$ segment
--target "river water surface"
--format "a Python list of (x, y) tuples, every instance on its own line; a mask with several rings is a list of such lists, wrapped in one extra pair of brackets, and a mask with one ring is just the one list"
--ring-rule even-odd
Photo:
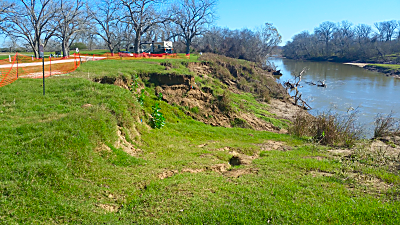
[[(303, 75), (301, 83), (303, 87), (298, 90), (302, 93), (302, 97), (313, 109), (309, 112), (315, 115), (321, 112), (330, 110), (340, 113), (347, 113), (350, 108), (358, 108), (359, 114), (359, 122), (364, 125), (367, 131), (366, 136), (372, 136), (373, 122), (378, 113), (382, 113), (387, 114), (394, 110), (397, 119), (400, 114), (400, 80), (392, 77), (388, 77), (383, 74), (369, 71), (352, 65), (345, 65), (338, 63), (301, 61), (277, 58), (270, 58), (269, 61), (274, 63), (281, 71), (283, 75), (278, 80), (281, 84), (285, 81), (294, 79), (294, 74), (298, 75), (305, 66), (309, 70)], [(317, 83), (318, 80), (324, 80), (328, 87), (324, 88), (306, 84), (306, 81)]]

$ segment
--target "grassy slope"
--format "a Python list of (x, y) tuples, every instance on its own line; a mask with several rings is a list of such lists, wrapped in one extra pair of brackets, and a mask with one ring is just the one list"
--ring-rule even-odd
[[(287, 223), (318, 224), (322, 223), (361, 224), (398, 224), (400, 205), (398, 200), (400, 179), (397, 175), (382, 171), (377, 176), (394, 184), (393, 188), (381, 195), (366, 193), (366, 187), (343, 175), (350, 168), (345, 162), (329, 157), (324, 148), (309, 145), (302, 140), (287, 135), (236, 128), (211, 127), (188, 118), (180, 109), (161, 102), (162, 111), (167, 119), (167, 125), (162, 129), (151, 129), (136, 120), (138, 116), (147, 122), (142, 110), (149, 112), (151, 106), (157, 101), (152, 88), (146, 88), (147, 94), (144, 106), (140, 106), (130, 91), (111, 85), (104, 85), (81, 79), (90, 71), (90, 76), (117, 76), (134, 74), (129, 67), (133, 66), (138, 70), (161, 70), (158, 65), (145, 62), (103, 61), (84, 64), (73, 76), (48, 79), (46, 96), (41, 95), (40, 80), (21, 79), (0, 89), (0, 222), (5, 224), (20, 223), (76, 223), (91, 224), (98, 223), (127, 224), (135, 222), (140, 224), (179, 223), (264, 224), (270, 222), (277, 224)], [(268, 140), (284, 141), (294, 149), (290, 151), (263, 151), (250, 167), (258, 169), (258, 173), (247, 174), (237, 178), (229, 178), (215, 172), (180, 173), (164, 180), (159, 180), (158, 175), (164, 171), (203, 168), (228, 161), (230, 157), (227, 151), (214, 151), (226, 147), (250, 155), (261, 150), (257, 145)], [(117, 124), (131, 131), (137, 130), (142, 135), (128, 138), (141, 152), (136, 159), (113, 146), (117, 138)], [(335, 174), (330, 177), (313, 175), (308, 171), (323, 171)], [(106, 205), (119, 211), (109, 212), (100, 207)], [(111, 147), (112, 151), (101, 150), (102, 142)], [(356, 167), (366, 173), (378, 173), (363, 167)], [(80, 107), (88, 102), (94, 106), (87, 108)], [(175, 68), (182, 73), (185, 68)], [(316, 155), (324, 159), (318, 160)]]

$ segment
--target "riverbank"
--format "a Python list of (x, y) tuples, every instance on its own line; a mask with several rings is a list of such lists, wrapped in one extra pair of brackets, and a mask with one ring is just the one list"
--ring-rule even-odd
[(370, 71), (382, 73), (386, 75), (387, 76), (392, 76), (392, 77), (400, 79), (400, 65), (396, 64), (381, 64), (361, 63), (357, 63), (350, 62), (346, 63), (342, 63), (346, 65), (351, 65), (366, 69)]
[[(41, 79), (20, 79), (0, 89), (0, 133), (0, 197), (0, 224), (30, 224), (35, 223), (80, 224), (292, 224), (334, 223), (341, 224), (400, 224), (399, 208), (400, 178), (396, 169), (395, 154), (382, 154), (383, 149), (395, 153), (386, 144), (364, 141), (352, 149), (339, 149), (320, 145), (306, 137), (302, 138), (282, 132), (294, 123), (287, 120), (297, 113), (284, 100), (282, 90), (273, 77), (250, 62), (203, 54), (201, 58), (162, 60), (149, 59), (126, 61), (108, 60), (87, 62), (71, 74), (46, 79), (46, 96), (41, 95)], [(152, 122), (156, 117), (159, 121), (165, 118), (165, 125), (158, 130)], [(327, 128), (323, 136), (330, 136)], [(279, 114), (289, 116), (283, 119)]]
[(391, 76), (396, 78), (400, 78), (400, 65), (394, 64), (369, 64), (363, 67), (364, 68), (370, 71), (379, 72), (384, 74), (387, 76)]

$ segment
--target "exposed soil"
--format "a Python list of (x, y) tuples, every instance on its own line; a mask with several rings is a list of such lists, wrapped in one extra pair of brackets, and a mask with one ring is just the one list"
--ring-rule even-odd
[(275, 114), (277, 118), (282, 119), (286, 119), (290, 121), (294, 121), (292, 120), (300, 113), (306, 113), (305, 111), (288, 100), (271, 99), (268, 110), (270, 113)]
[(377, 178), (370, 175), (368, 175), (357, 173), (346, 173), (346, 179), (352, 179), (356, 182), (352, 184), (347, 185), (349, 189), (353, 189), (358, 186), (364, 187), (363, 188), (365, 193), (366, 192), (372, 194), (378, 194), (387, 193), (385, 192), (394, 186), (392, 184), (388, 184), (385, 182)]
[(258, 169), (254, 168), (247, 168), (243, 169), (234, 169), (224, 172), (223, 175), (229, 177), (233, 178), (237, 178), (246, 174), (256, 174), (258, 173)]
[(398, 70), (392, 70), (388, 68), (376, 67), (378, 66), (371, 65), (367, 65), (362, 68), (369, 70), (370, 71), (382, 73), (386, 75), (387, 76), (392, 76), (399, 79), (400, 77), (400, 71)]
[[(136, 156), (137, 154), (141, 152), (141, 150), (136, 148), (129, 142), (126, 139), (122, 132), (124, 130), (120, 127), (119, 126), (117, 131), (118, 139), (114, 145), (117, 148), (121, 148), (123, 151), (132, 156)], [(131, 136), (128, 134), (127, 134), (127, 135)]]
[(274, 141), (270, 140), (268, 140), (268, 141), (262, 144), (258, 144), (256, 145), (260, 146), (261, 151), (272, 151), (272, 150), (287, 151), (292, 150), (292, 147), (288, 146), (283, 142)]
[(110, 84), (114, 85), (119, 86), (121, 87), (129, 90), (129, 82), (126, 77), (121, 76), (117, 77), (109, 77), (105, 76), (105, 77), (98, 78), (94, 78), (93, 81), (99, 83), (106, 84)]
[(119, 206), (118, 205), (104, 204), (97, 204), (96, 206), (101, 208), (108, 212), (117, 212), (119, 210)]
[(158, 175), (159, 179), (162, 179), (160, 180), (164, 179), (174, 176), (174, 175), (179, 173), (179, 171), (177, 170), (167, 170), (169, 171), (164, 171), (164, 172)]

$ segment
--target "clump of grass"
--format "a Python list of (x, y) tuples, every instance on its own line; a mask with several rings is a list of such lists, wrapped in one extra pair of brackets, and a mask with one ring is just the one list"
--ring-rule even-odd
[(289, 130), (290, 133), (301, 137), (307, 136), (312, 137), (314, 141), (324, 145), (343, 146), (350, 147), (354, 146), (356, 140), (360, 138), (363, 133), (362, 127), (357, 123), (357, 119), (358, 111), (354, 110), (351, 114), (341, 115), (328, 111), (314, 117), (307, 114), (299, 114), (295, 119), (292, 125)]
[(378, 114), (375, 119), (374, 124), (375, 125), (374, 132), (374, 139), (378, 138), (393, 135), (397, 133), (398, 134), (400, 130), (400, 121), (397, 119), (393, 117), (393, 112), (390, 113), (386, 115), (382, 114)]
[(226, 92), (225, 90), (221, 96), (218, 96), (218, 100), (217, 104), (219, 109), (226, 114), (228, 114), (232, 112), (233, 110), (231, 103), (232, 103), (232, 98), (230, 92), (226, 90)]

